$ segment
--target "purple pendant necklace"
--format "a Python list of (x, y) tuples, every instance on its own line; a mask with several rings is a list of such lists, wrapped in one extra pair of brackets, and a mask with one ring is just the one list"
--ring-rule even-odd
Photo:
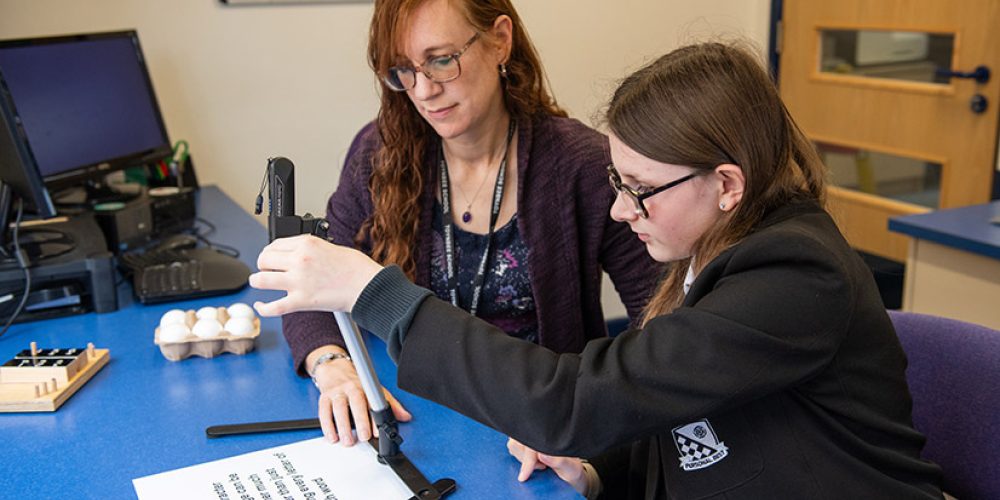
[[(473, 196), (470, 200), (461, 189), (456, 187), (464, 200), (466, 201), (466, 210), (462, 213), (461, 218), (462, 222), (467, 224), (471, 222), (473, 216), (471, 212), (472, 205), (478, 197), (489, 176), (487, 172), (484, 176)], [(505, 169), (508, 157), (509, 149), (515, 127), (514, 120), (510, 121), (503, 155), (498, 170)], [(442, 181), (449, 184), (447, 172), (447, 164), (443, 154), (443, 148), (442, 146), (441, 162), (441, 166), (444, 172), (442, 174)], [(443, 196), (443, 201), (448, 202), (451, 200), (445, 200)]]
[(459, 189), (460, 193), (467, 203), (466, 204), (466, 210), (463, 212), (461, 217), (463, 222), (467, 224), (472, 220), (472, 216), (471, 211), (472, 204), (477, 198), (483, 187), (488, 176), (488, 171), (484, 176), (471, 201), (466, 197), (464, 193)]

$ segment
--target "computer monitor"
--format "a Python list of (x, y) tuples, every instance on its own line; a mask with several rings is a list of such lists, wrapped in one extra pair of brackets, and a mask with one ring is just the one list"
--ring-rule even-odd
[[(76, 244), (62, 231), (41, 228), (12, 231), (10, 222), (16, 221), (18, 230), (21, 222), (29, 218), (46, 219), (57, 216), (57, 211), (40, 175), (34, 154), (21, 126), (19, 115), (8, 90), (5, 79), (0, 71), (0, 269), (16, 258), (18, 251), (31, 262), (44, 258), (61, 255), (71, 250)], [(12, 239), (17, 233), (17, 240)]]
[(0, 41), (0, 68), (6, 79), (9, 92), (18, 110), (24, 134), (31, 146), (39, 173), (50, 191), (101, 182), (108, 173), (129, 167), (154, 163), (169, 157), (172, 151), (136, 31), (122, 31)]
[[(44, 218), (51, 218), (57, 215), (56, 209), (40, 175), (34, 154), (21, 128), (19, 115), (8, 90), (2, 70), (0, 70), (0, 182), (3, 186), (3, 196), (0, 196), (0, 203), (9, 204), (13, 201), (13, 196), (17, 196), (24, 204), (24, 210)], [(3, 206), (0, 211), (9, 207)]]
[[(19, 115), (9, 92), (2, 72), (0, 72), (0, 269), (16, 259), (17, 249), (31, 262), (46, 258), (58, 256), (74, 249), (75, 242), (63, 232), (49, 227), (19, 228), (20, 224), (27, 219), (49, 219), (57, 216), (57, 210), (43, 182), (32, 148), (24, 133)], [(17, 222), (13, 230), (11, 222)], [(12, 239), (17, 233), (17, 240)]]

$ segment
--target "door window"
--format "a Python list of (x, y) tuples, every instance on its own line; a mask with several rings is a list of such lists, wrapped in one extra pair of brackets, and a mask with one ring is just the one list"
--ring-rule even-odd
[(928, 160), (902, 156), (866, 149), (820, 142), (815, 142), (816, 146), (821, 158), (830, 171), (831, 181), (836, 186), (882, 197), (935, 209), (939, 208), (942, 165)]
[(949, 77), (938, 74), (937, 69), (951, 70), (954, 45), (954, 35), (922, 32), (832, 29), (820, 29), (821, 46), (819, 66), (822, 73), (844, 74), (872, 78), (891, 79), (926, 83), (949, 84)]

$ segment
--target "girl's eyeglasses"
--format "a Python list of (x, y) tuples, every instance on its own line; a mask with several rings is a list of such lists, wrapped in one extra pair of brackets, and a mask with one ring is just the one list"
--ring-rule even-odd
[(695, 172), (663, 185), (641, 193), (635, 189), (622, 183), (621, 177), (612, 163), (607, 166), (610, 186), (615, 190), (617, 195), (624, 195), (627, 200), (632, 204), (632, 207), (636, 214), (644, 218), (648, 218), (649, 214), (644, 205), (644, 200), (669, 189), (677, 186), (697, 176)]

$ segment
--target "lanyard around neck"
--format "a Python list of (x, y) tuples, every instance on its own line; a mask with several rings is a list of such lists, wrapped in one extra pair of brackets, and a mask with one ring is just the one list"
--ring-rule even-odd
[[(493, 236), (499, 215), (504, 189), (504, 181), (510, 146), (516, 126), (515, 120), (511, 119), (509, 125), (504, 153), (499, 168), (493, 193), (491, 213), (486, 247), (481, 258), (473, 284), (473, 294), (469, 310), (472, 315), (476, 314), (485, 277), (486, 269), (493, 241)], [(454, 306), (459, 307), (457, 281), (455, 247), (453, 229), (454, 225), (451, 214), (450, 184), (447, 165), (442, 146), (439, 156), (439, 162), (442, 215), (447, 271), (447, 284), (451, 302)]]

